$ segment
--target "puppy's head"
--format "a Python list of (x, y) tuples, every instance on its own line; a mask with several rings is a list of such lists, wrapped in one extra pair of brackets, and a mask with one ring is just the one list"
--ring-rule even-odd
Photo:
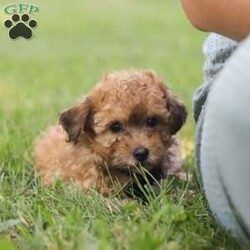
[(180, 129), (185, 122), (187, 115), (185, 107), (172, 93), (156, 74), (151, 71), (138, 71), (128, 72), (124, 71), (105, 75), (101, 81), (83, 102), (62, 113), (60, 117), (60, 122), (68, 134), (69, 141), (76, 142), (86, 135), (90, 136), (96, 148), (102, 148), (106, 155), (105, 159), (110, 170), (125, 170), (136, 171), (138, 165), (142, 165), (149, 170), (160, 165), (166, 152), (166, 148), (170, 145), (172, 136)]

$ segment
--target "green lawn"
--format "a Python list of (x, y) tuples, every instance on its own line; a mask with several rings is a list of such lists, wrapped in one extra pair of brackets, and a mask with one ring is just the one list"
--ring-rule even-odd
[[(30, 42), (23, 39), (15, 41), (8, 40), (6, 28), (0, 24), (0, 210), (0, 250), (11, 249), (11, 245), (27, 249), (167, 249), (239, 249), (237, 243), (218, 227), (206, 208), (203, 196), (194, 178), (190, 183), (178, 183), (167, 180), (159, 196), (151, 198), (149, 204), (144, 205), (135, 200), (131, 201), (122, 201), (115, 197), (105, 199), (96, 193), (83, 194), (74, 187), (68, 187), (59, 182), (51, 189), (43, 188), (34, 173), (32, 151), (34, 140), (46, 126), (56, 122), (58, 113), (88, 91), (104, 72), (127, 68), (154, 69), (165, 79), (175, 92), (179, 93), (189, 108), (190, 116), (186, 126), (181, 133), (187, 168), (193, 171), (194, 163), (192, 144), (194, 133), (194, 124), (191, 117), (192, 95), (194, 90), (202, 81), (202, 57), (201, 48), (205, 35), (193, 29), (188, 23), (177, 0), (146, 0), (78, 0), (72, 1), (44, 0), (34, 1), (40, 8), (40, 12), (34, 16), (39, 26), (35, 31), (35, 37)], [(7, 17), (1, 9), (0, 16), (1, 24)], [(2, 0), (0, 8), (10, 2)]]

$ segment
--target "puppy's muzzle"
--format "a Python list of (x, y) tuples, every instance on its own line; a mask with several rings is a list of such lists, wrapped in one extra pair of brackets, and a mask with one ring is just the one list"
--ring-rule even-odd
[(138, 161), (140, 162), (144, 162), (148, 159), (149, 155), (149, 150), (147, 148), (143, 147), (139, 147), (135, 149), (134, 148), (133, 154), (134, 158)]

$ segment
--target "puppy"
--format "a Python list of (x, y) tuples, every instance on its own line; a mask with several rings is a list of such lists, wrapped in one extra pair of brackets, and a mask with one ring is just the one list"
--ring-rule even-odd
[(144, 168), (155, 181), (165, 177), (170, 173), (180, 174), (182, 164), (180, 158), (179, 145), (175, 135), (186, 121), (187, 112), (185, 107), (162, 81), (157, 74), (152, 71), (136, 71), (123, 71), (107, 74), (81, 102), (61, 113), (59, 120), (60, 125), (56, 125), (49, 128), (42, 137), (37, 140), (35, 147), (35, 156), (36, 168), (41, 177), (44, 184), (48, 186), (52, 184), (55, 179), (61, 179), (65, 181), (74, 181), (85, 191), (91, 188), (96, 190), (105, 195), (115, 190), (117, 181), (123, 186), (133, 186), (134, 176), (140, 176), (140, 169)]

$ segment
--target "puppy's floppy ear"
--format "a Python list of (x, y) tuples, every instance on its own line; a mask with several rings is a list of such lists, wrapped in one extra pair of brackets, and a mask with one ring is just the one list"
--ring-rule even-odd
[(170, 113), (170, 131), (172, 134), (176, 134), (181, 128), (186, 121), (187, 117), (187, 111), (185, 105), (178, 100), (176, 96), (174, 96), (168, 89), (168, 93), (166, 97), (167, 101), (167, 108)]
[(81, 133), (82, 132), (86, 130), (87, 124), (89, 117), (91, 109), (91, 102), (90, 100), (87, 96), (84, 101), (77, 105), (72, 107), (69, 109), (61, 113), (59, 118), (59, 122), (67, 133), (68, 135), (68, 141), (77, 141), (77, 139)]

